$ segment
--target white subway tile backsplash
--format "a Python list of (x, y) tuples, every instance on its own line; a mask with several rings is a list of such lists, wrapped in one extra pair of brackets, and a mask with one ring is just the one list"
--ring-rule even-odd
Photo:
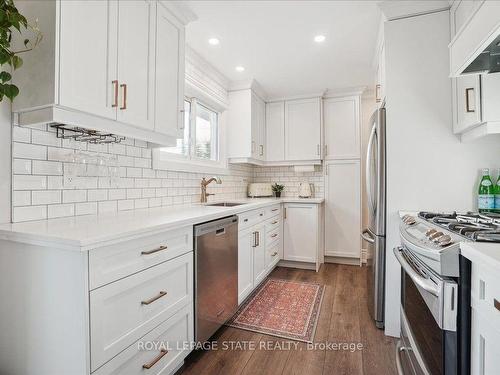
[(45, 190), (41, 191), (32, 191), (32, 197), (31, 197), (33, 206), (34, 205), (39, 205), (54, 204), (61, 203), (61, 191), (59, 190)]
[(18, 222), (47, 219), (47, 206), (43, 206), (34, 206), (14, 207), (12, 212), (13, 216), (12, 218), (13, 222)]
[(87, 200), (87, 190), (64, 190), (63, 193), (63, 203), (68, 203), (83, 202)]
[(85, 202), (83, 203), (76, 203), (75, 206), (75, 215), (82, 215), (97, 214), (97, 202)]
[(14, 191), (12, 197), (12, 202), (14, 207), (19, 206), (29, 206), (32, 204), (31, 201), (31, 191)]
[[(195, 203), (199, 201), (199, 183), (204, 174), (156, 170), (151, 168), (152, 154), (146, 142), (127, 139), (120, 144), (94, 145), (68, 140), (57, 140), (54, 130), (46, 126), (24, 127), (13, 126), (13, 222), (66, 216), (96, 214), (112, 211)], [(231, 166), (228, 175), (222, 176), (223, 186), (210, 186), (209, 191), (218, 194), (214, 199), (234, 199), (246, 196), (247, 183), (254, 180), (254, 172), (252, 166)], [(109, 161), (109, 165), (115, 165), (113, 160), (117, 160), (119, 178), (115, 177), (111, 178), (107, 167), (93, 164), (99, 153)], [(83, 151), (88, 154), (91, 161), (84, 169), (82, 164), (74, 164), (75, 156)], [(71, 169), (78, 171), (79, 176), (74, 178)]]
[(13, 174), (31, 174), (32, 168), (32, 161), (28, 159), (13, 159), (13, 163), (12, 167), (13, 171), (12, 170)]
[(47, 146), (36, 145), (25, 143), (13, 142), (13, 148), (12, 153), (14, 158), (36, 159), (41, 160), (46, 160), (47, 156)]
[(88, 190), (88, 201), (104, 201), (108, 199), (108, 194), (107, 196), (108, 191), (103, 189), (90, 189), (92, 190)]
[(48, 218), (56, 218), (61, 217), (74, 216), (75, 214), (75, 205), (73, 204), (57, 204), (55, 205), (49, 205), (47, 206), (48, 212)]
[(31, 129), (25, 127), (15, 126), (14, 125), (12, 132), (12, 138), (14, 142), (19, 142), (30, 143), (31, 141)]
[(117, 201), (100, 201), (102, 202), (98, 202), (98, 213), (115, 212), (117, 211)]
[(19, 175), (13, 175), (13, 190), (25, 190), (46, 189), (47, 187), (47, 176)]
[(61, 162), (51, 161), (33, 160), (32, 165), (32, 173), (35, 175), (63, 175), (63, 165)]
[(37, 130), (33, 129), (31, 132), (31, 143), (49, 146), (53, 146), (60, 147), (61, 145), (61, 139), (57, 138), (54, 134), (54, 133), (42, 130)]

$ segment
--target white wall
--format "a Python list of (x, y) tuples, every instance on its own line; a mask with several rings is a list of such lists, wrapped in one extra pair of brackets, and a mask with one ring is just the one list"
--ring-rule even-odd
[(0, 223), (6, 223), (10, 222), (11, 214), (11, 130), (11, 104), (6, 98), (4, 101), (0, 103)]
[(398, 221), (398, 210), (466, 211), (475, 208), (475, 195), (478, 171), (482, 167), (498, 167), (500, 163), (499, 154), (500, 138), (490, 137), (471, 144), (462, 144), (452, 133), (451, 87), (448, 52), (449, 34), (449, 13), (447, 11), (387, 22), (385, 26), (387, 105), (387, 226), (386, 335), (399, 336), (400, 268), (392, 252), (393, 248), (399, 244)]

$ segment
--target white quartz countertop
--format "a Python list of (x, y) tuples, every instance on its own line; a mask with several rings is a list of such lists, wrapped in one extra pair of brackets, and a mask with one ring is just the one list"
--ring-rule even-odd
[(472, 242), (461, 242), (460, 245), (460, 250), (462, 255), (474, 263), (480, 263), (490, 267), (497, 268), (495, 269), (500, 270), (500, 243)]
[(226, 200), (226, 202), (245, 203), (239, 206), (229, 207), (208, 206), (199, 204), (141, 209), (102, 214), (70, 217), (18, 223), (0, 225), (0, 239), (43, 246), (48, 246), (71, 250), (86, 251), (96, 247), (108, 245), (147, 234), (154, 234), (162, 231), (189, 225), (193, 225), (263, 207), (278, 203), (304, 203), (323, 204), (324, 198), (255, 198), (253, 199)]

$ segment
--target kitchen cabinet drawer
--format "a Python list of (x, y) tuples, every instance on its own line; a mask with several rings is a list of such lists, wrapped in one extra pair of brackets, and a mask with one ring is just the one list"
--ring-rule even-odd
[(254, 210), (242, 213), (243, 214), (238, 214), (238, 218), (239, 224), (238, 228), (239, 230), (243, 230), (257, 224), (263, 220), (265, 216), (265, 211), (264, 209), (260, 209), (258, 210)]
[[(146, 372), (148, 375), (171, 374), (189, 353), (189, 348), (184, 348), (184, 344), (192, 341), (194, 337), (193, 330), (194, 332), (193, 306), (190, 304), (183, 308), (170, 318), (148, 333), (137, 342), (126, 349), (110, 361), (93, 373), (93, 375), (144, 375)], [(165, 355), (161, 350), (166, 351)], [(158, 357), (160, 359), (155, 362)]]
[(277, 204), (265, 208), (265, 218), (268, 219), (272, 217), (281, 213), (281, 204)]
[(280, 228), (282, 223), (280, 214), (269, 219), (265, 222), (266, 230), (266, 232), (274, 231), (275, 229)]
[(472, 263), (471, 287), (472, 307), (478, 311), (483, 315), (487, 316), (490, 322), (496, 329), (500, 330), (500, 285), (498, 282), (498, 274), (492, 269), (485, 265), (476, 263)]
[(281, 242), (279, 241), (273, 246), (271, 246), (266, 249), (266, 268), (269, 273), (276, 265), (279, 261), (281, 257)]
[(193, 250), (193, 230), (191, 225), (177, 230), (170, 231), (156, 235), (109, 246), (89, 251), (90, 290), (92, 290), (101, 286), (145, 269)]
[(271, 231), (266, 233), (266, 247), (267, 245), (267, 244), (271, 244), (277, 241), (281, 240), (281, 228), (278, 227)]
[(90, 292), (90, 326), (91, 348), (91, 367), (93, 371), (137, 340), (159, 324), (171, 316), (181, 308), (192, 302), (193, 290), (193, 255), (191, 252)]

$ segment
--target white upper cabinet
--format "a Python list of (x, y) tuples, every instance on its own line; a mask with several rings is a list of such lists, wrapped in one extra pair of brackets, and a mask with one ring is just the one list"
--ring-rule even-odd
[(229, 100), (227, 136), (228, 142), (227, 146), (229, 162), (258, 163), (265, 160), (265, 103), (251, 88), (229, 92)]
[(268, 161), (285, 161), (285, 151), (284, 147), (285, 137), (285, 121), (284, 117), (285, 105), (283, 101), (278, 102), (266, 103), (266, 157)]
[(154, 101), (155, 79), (155, 34), (156, 12), (156, 2), (147, 0), (129, 0), (119, 1), (118, 24), (118, 71), (119, 93), (118, 116), (119, 121), (140, 127), (150, 129), (154, 129)]
[[(117, 42), (116, 38), (118, 7), (118, 1), (97, 1), (61, 1), (60, 7), (61, 29), (66, 31), (60, 35), (60, 85), (59, 93), (61, 105), (67, 107), (94, 114), (111, 119), (116, 119), (117, 100), (113, 97), (118, 84), (115, 79), (117, 75)], [(88, 27), (90, 18), (92, 22), (92, 27)]]
[[(177, 138), (181, 138), (184, 127), (184, 80), (185, 76), (184, 69), (184, 57), (185, 35), (184, 27), (172, 13), (159, 3), (157, 8), (156, 35), (156, 84), (155, 107), (155, 131)], [(172, 53), (172, 51), (178, 51), (178, 53)]]
[(360, 135), (359, 104), (359, 97), (353, 95), (352, 97), (332, 98), (325, 99), (323, 103), (325, 144), (325, 159), (355, 159), (360, 157)]
[[(14, 82), (20, 87), (20, 93), (14, 102), (15, 122), (21, 125), (33, 125), (51, 123), (58, 123), (86, 128), (148, 141), (154, 144), (165, 145), (173, 144), (181, 129), (184, 79), (184, 24), (189, 21), (177, 8), (155, 0), (119, 0), (71, 1), (54, 0), (40, 1), (26, 1), (20, 0), (15, 3), (31, 23), (37, 18), (44, 37), (38, 47), (24, 57), (24, 66), (14, 76)], [(23, 36), (13, 44), (22, 43)]]
[[(500, 73), (495, 74), (473, 75), (463, 75), (452, 79), (452, 86), (453, 94), (452, 98), (453, 110), (453, 130), (455, 134), (460, 134), (463, 141), (473, 140), (488, 134), (495, 134), (500, 132), (500, 109), (498, 102), (500, 95)], [(483, 4), (477, 0), (458, 0), (453, 3), (450, 13), (450, 21), (452, 36), (452, 46), (457, 40), (461, 39), (474, 32), (468, 29), (468, 25), (478, 23), (474, 18), (478, 16), (476, 12)]]
[(321, 160), (321, 98), (317, 98), (290, 100), (285, 102), (285, 159), (291, 161)]

